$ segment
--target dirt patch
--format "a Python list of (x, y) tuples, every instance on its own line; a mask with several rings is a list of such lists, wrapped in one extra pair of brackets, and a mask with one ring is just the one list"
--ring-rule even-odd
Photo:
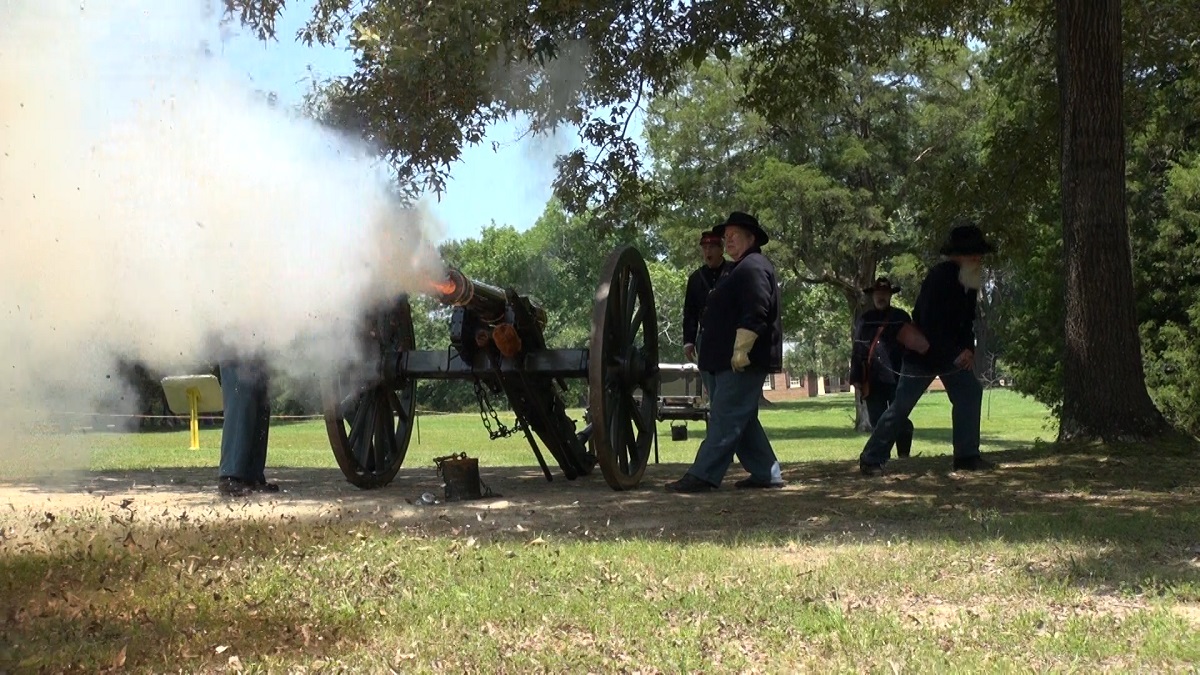
[[(270, 479), (279, 483), (282, 492), (229, 500), (215, 492), (215, 468), (183, 468), (62, 474), (52, 480), (0, 483), (0, 541), (18, 532), (44, 532), (50, 519), (78, 518), (171, 520), (176, 519), (360, 519), (439, 534), (470, 526), (476, 531), (559, 533), (598, 539), (633, 537), (732, 542), (760, 536), (785, 544), (832, 538), (840, 542), (990, 537), (998, 526), (1018, 516), (1034, 523), (1053, 521), (1061, 539), (1088, 539), (1095, 535), (1086, 519), (1059, 517), (1085, 505), (1089, 516), (1122, 518), (1150, 513), (1167, 520), (1200, 506), (1200, 495), (1166, 488), (1162, 482), (1195, 469), (1192, 457), (1166, 467), (1146, 463), (1164, 474), (1130, 480), (1127, 467), (1109, 466), (1087, 457), (1041, 456), (1039, 467), (1030, 468), (1023, 452), (995, 473), (973, 474), (949, 471), (944, 458), (918, 458), (894, 463), (893, 473), (879, 480), (860, 477), (856, 461), (795, 463), (785, 467), (786, 488), (779, 490), (735, 490), (732, 483), (746, 475), (735, 465), (720, 490), (692, 496), (666, 493), (662, 485), (684, 474), (684, 464), (650, 464), (638, 489), (615, 492), (599, 472), (569, 482), (556, 471), (549, 482), (537, 467), (481, 467), (482, 480), (495, 496), (479, 500), (421, 505), (422, 494), (445, 497), (434, 467), (405, 468), (384, 488), (364, 491), (349, 484), (336, 468), (267, 467)], [(1056, 470), (1079, 462), (1093, 466), (1087, 495), (1076, 495), (1072, 480), (1059, 478)], [(1134, 549), (1143, 544), (1141, 530), (1129, 529), (1127, 540), (1111, 542)], [(1042, 539), (1044, 532), (1007, 528), (1004, 535)]]
[(1192, 603), (1181, 603), (1172, 607), (1171, 610), (1175, 615), (1181, 618), (1190, 625), (1193, 630), (1200, 631), (1200, 604)]
[[(445, 502), (443, 485), (433, 469), (403, 469), (388, 487), (365, 491), (350, 485), (336, 469), (271, 468), (270, 479), (280, 485), (281, 491), (230, 499), (217, 493), (212, 469), (181, 469), (86, 473), (35, 482), (0, 484), (0, 512), (6, 512), (4, 530), (8, 536), (45, 530), (47, 520), (128, 518), (132, 513), (164, 523), (184, 517), (191, 520), (280, 518), (319, 519), (335, 515), (341, 519), (385, 520), (438, 532), (465, 521), (490, 521), (495, 527), (582, 534), (671, 536), (682, 533), (726, 532), (736, 520), (747, 526), (792, 530), (801, 520), (779, 504), (814, 487), (798, 483), (783, 490), (732, 490), (733, 475), (723, 490), (703, 495), (677, 495), (664, 492), (661, 485), (684, 472), (683, 465), (650, 466), (640, 488), (615, 492), (598, 472), (571, 482), (556, 474), (551, 482), (535, 467), (482, 468), (481, 479), (494, 496), (478, 500)], [(424, 506), (422, 495), (432, 495), (438, 503)]]

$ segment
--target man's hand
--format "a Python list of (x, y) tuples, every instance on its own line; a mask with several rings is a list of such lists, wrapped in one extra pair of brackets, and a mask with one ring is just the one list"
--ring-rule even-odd
[(897, 341), (906, 348), (912, 351), (922, 355), (926, 354), (930, 348), (929, 342), (922, 332), (913, 323), (907, 323), (902, 326), (897, 335)]
[(964, 349), (954, 361), (954, 365), (959, 368), (966, 370), (973, 370), (974, 364), (974, 354), (972, 350), (968, 349)]
[(736, 372), (742, 372), (750, 363), (749, 352), (758, 336), (755, 332), (744, 328), (737, 329), (731, 363), (732, 370)]
[(690, 362), (696, 362), (696, 349), (694, 344), (689, 343), (684, 345), (684, 355), (686, 360)]

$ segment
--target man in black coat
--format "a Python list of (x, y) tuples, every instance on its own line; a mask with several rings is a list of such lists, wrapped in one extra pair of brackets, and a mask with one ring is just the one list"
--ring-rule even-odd
[(718, 488), (736, 453), (750, 477), (735, 483), (738, 488), (776, 488), (784, 485), (778, 461), (758, 417), (764, 379), (768, 374), (782, 371), (782, 332), (779, 289), (774, 266), (760, 251), (770, 238), (753, 216), (735, 211), (714, 231), (723, 238), (726, 252), (732, 260), (728, 271), (717, 283), (710, 295), (701, 322), (703, 344), (699, 352), (699, 369), (712, 374), (711, 410), (707, 433), (692, 465), (682, 478), (665, 486), (668, 491), (689, 493), (709, 491)]
[[(854, 337), (851, 362), (851, 381), (859, 390), (866, 405), (870, 424), (874, 427), (894, 399), (905, 350), (896, 338), (901, 328), (912, 321), (908, 313), (891, 305), (891, 297), (901, 289), (884, 277), (879, 277), (873, 286), (862, 289), (871, 302), (872, 307), (860, 315)], [(900, 429), (895, 443), (898, 457), (905, 458), (911, 455), (913, 428), (910, 419), (900, 421)]]
[[(683, 312), (683, 341), (685, 358), (690, 362), (695, 362), (698, 348), (701, 342), (700, 322), (709, 294), (728, 267), (723, 254), (723, 244), (721, 236), (710, 230), (702, 233), (699, 243), (704, 264), (696, 269), (688, 278), (685, 294)], [(711, 396), (712, 384), (710, 375), (702, 370), (701, 375), (706, 392)]]
[(983, 280), (982, 256), (995, 251), (976, 225), (965, 224), (954, 227), (940, 251), (947, 258), (929, 270), (922, 284), (913, 313), (913, 328), (901, 329), (898, 339), (907, 349), (895, 398), (878, 421), (860, 456), (860, 472), (869, 476), (882, 475), (890, 450), (914, 407), (935, 377), (940, 378), (952, 404), (953, 470), (986, 471), (994, 466), (980, 455), (980, 420), (982, 388), (974, 373), (975, 338), (973, 328), (977, 299)]

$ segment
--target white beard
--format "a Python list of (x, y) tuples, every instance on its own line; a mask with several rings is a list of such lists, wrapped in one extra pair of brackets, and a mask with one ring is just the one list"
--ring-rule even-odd
[(969, 290), (978, 291), (982, 288), (983, 278), (983, 266), (962, 262), (960, 266), (958, 277), (959, 281), (965, 289)]

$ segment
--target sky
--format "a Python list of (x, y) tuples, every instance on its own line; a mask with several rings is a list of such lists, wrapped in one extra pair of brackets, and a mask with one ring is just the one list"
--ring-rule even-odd
[[(508, 123), (493, 128), (482, 144), (464, 148), (460, 161), (451, 167), (451, 178), (440, 200), (431, 195), (426, 198), (429, 209), (442, 223), (446, 240), (479, 236), (480, 229), (493, 221), (501, 225), (511, 225), (522, 231), (532, 226), (543, 211), (551, 195), (554, 156), (572, 142), (561, 137), (538, 140), (518, 140), (520, 130), (516, 124)], [(278, 41), (262, 42), (245, 29), (231, 27), (221, 44), (212, 46), (213, 51), (237, 72), (242, 73), (259, 89), (276, 92), (283, 104), (292, 105), (298, 103), (313, 81), (348, 74), (353, 70), (353, 54), (345, 48), (306, 46), (294, 40), (295, 33), (308, 16), (309, 3), (301, 2), (287, 7), (277, 26)], [(493, 141), (500, 146), (498, 151), (492, 151)]]

